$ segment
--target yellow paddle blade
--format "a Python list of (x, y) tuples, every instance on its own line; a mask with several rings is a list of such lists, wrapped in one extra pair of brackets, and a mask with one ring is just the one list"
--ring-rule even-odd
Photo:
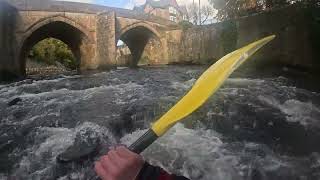
[(152, 129), (159, 137), (166, 133), (170, 128), (182, 119), (192, 113), (204, 103), (205, 103), (210, 96), (217, 91), (224, 82), (231, 74), (235, 70), (252, 55), (266, 44), (275, 38), (275, 35), (272, 35), (248, 45), (229, 54), (225, 56), (213, 65), (205, 72), (201, 76), (196, 82), (192, 89), (175, 105), (165, 114), (157, 121), (153, 124)]

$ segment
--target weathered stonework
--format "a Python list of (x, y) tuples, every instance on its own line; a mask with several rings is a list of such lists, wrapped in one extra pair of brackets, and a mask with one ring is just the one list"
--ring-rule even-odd
[(310, 23), (312, 23), (312, 19), (309, 14), (307, 9), (296, 7), (282, 9), (249, 17), (239, 19), (237, 22), (238, 39), (237, 43), (237, 47), (240, 47), (252, 41), (270, 34), (275, 34), (277, 38), (256, 54), (253, 58), (259, 59), (259, 63), (256, 61), (252, 61), (252, 65), (255, 66), (259, 65), (264, 66), (275, 64), (280, 64), (284, 65), (297, 66), (308, 68), (313, 68), (315, 64), (315, 57), (313, 57), (313, 50), (311, 40), (312, 40)]
[(97, 20), (97, 36), (98, 56), (99, 61), (100, 59), (99, 68), (109, 68), (111, 64), (112, 65), (116, 65), (116, 53), (115, 24), (115, 13), (113, 12), (105, 12), (107, 13), (102, 13), (98, 15)]
[(171, 31), (167, 34), (168, 44), (168, 55), (170, 60), (169, 63), (172, 64), (211, 64), (232, 50), (234, 50), (227, 47), (229, 46), (225, 43), (226, 39), (223, 37), (231, 37), (232, 34), (227, 32), (229, 27), (225, 25), (227, 22), (219, 23), (212, 25), (197, 27), (193, 27), (188, 29)]
[[(1, 54), (0, 69), (1, 75), (0, 79), (5, 79), (6, 75), (12, 77), (25, 75), (25, 69), (26, 57), (30, 49), (38, 42), (46, 38), (52, 37), (61, 40), (69, 46), (79, 63), (79, 70), (103, 69), (112, 67), (117, 65), (116, 58), (116, 42), (120, 39), (125, 39), (130, 46), (133, 58), (131, 65), (135, 66), (138, 62), (142, 55), (146, 46), (149, 42), (161, 46), (165, 32), (178, 27), (172, 22), (141, 14), (128, 10), (87, 4), (44, 0), (5, 0), (1, 2), (0, 10), (1, 37), (0, 41), (2, 49)], [(153, 61), (159, 63), (164, 62), (160, 55)], [(152, 41), (153, 38), (159, 40), (156, 43)], [(149, 45), (149, 49), (154, 50)], [(159, 54), (163, 54), (162, 50)]]
[(140, 65), (158, 65), (167, 64), (167, 61), (164, 60), (164, 56), (163, 55), (164, 51), (163, 50), (163, 46), (161, 42), (156, 38), (151, 38), (147, 44), (144, 49), (144, 51), (139, 62)]
[(132, 56), (130, 50), (126, 45), (122, 45), (122, 46), (117, 47), (116, 60), (116, 65), (119, 66), (128, 66), (132, 60)]
[[(77, 3), (42, 0), (2, 0), (0, 6), (0, 80), (17, 77), (23, 77), (25, 73), (25, 58), (29, 50), (39, 41), (49, 37), (60, 39), (68, 45), (79, 62), (79, 70), (87, 70), (127, 65), (135, 66), (139, 63), (149, 65), (172, 64), (211, 64), (226, 54), (237, 48), (270, 34), (276, 34), (277, 38), (252, 58), (265, 60), (252, 61), (252, 68), (258, 68), (257, 62), (261, 64), (281, 64), (314, 68), (316, 64), (316, 55), (319, 49), (314, 48), (312, 41), (312, 34), (310, 26), (312, 22), (307, 10), (302, 8), (291, 7), (287, 9), (264, 13), (238, 19), (205, 26), (193, 27), (185, 29), (169, 21), (123, 9)], [(116, 44), (120, 40), (125, 41), (131, 52), (131, 56), (123, 60), (117, 58), (117, 49)]]
[[(311, 25), (317, 23), (317, 27), (320, 27), (320, 22), (311, 17), (311, 10), (304, 8), (294, 6), (286, 8), (254, 15), (230, 21), (223, 22), (215, 24), (198, 27), (194, 27), (183, 30), (170, 31), (167, 36), (168, 52), (170, 63), (179, 63), (212, 64), (223, 56), (232, 51), (254, 41), (269, 35), (275, 34), (277, 38), (252, 57), (245, 67), (253, 70), (267, 68), (267, 67), (292, 66), (308, 69), (319, 69), (319, 60), (320, 42), (316, 47), (315, 35), (319, 41), (320, 31), (315, 32)], [(320, 11), (319, 9), (314, 9), (315, 12)], [(260, 59), (257, 61), (254, 59)]]
[(20, 64), (13, 59), (14, 55), (14, 48), (16, 44), (15, 40), (14, 39), (14, 34), (12, 33), (15, 29), (15, 27), (17, 10), (8, 4), (8, 3), (0, 1), (0, 62), (1, 60), (0, 67), (0, 80), (10, 80), (10, 79), (19, 77), (21, 74), (19, 65)]

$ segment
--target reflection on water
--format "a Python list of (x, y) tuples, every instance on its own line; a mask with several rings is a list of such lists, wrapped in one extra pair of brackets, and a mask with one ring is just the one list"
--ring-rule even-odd
[[(129, 144), (149, 127), (150, 123), (166, 111), (186, 92), (205, 69), (204, 67), (172, 67), (131, 70), (126, 69), (81, 76), (63, 76), (46, 80), (28, 80), (0, 86), (0, 179), (94, 179), (96, 175), (92, 171), (92, 162), (100, 155), (106, 152), (110, 146), (118, 144)], [(294, 87), (287, 78), (230, 78), (217, 94), (183, 123), (175, 126), (168, 134), (161, 138), (142, 155), (153, 164), (161, 166), (171, 172), (182, 174), (193, 179), (206, 180), (269, 180), (294, 179), (309, 180), (320, 179), (320, 146), (318, 142), (320, 123), (320, 94), (301, 88)], [(72, 163), (57, 163), (56, 157), (61, 154), (76, 161)]]

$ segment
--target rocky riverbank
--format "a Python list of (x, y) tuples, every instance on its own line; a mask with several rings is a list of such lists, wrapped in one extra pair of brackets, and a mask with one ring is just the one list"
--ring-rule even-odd
[(56, 61), (54, 65), (50, 65), (40, 62), (29, 60), (28, 59), (26, 66), (26, 72), (27, 76), (33, 78), (50, 77), (54, 77), (54, 76), (63, 74), (66, 75), (71, 75), (76, 73), (77, 72), (76, 70), (72, 70), (67, 68), (60, 63)]

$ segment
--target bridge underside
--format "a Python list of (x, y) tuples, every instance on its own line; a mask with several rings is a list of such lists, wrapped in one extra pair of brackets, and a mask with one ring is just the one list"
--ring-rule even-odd
[(67, 44), (73, 53), (78, 62), (80, 68), (80, 64), (82, 55), (83, 54), (87, 52), (81, 52), (81, 46), (87, 42), (88, 41), (86, 38), (85, 34), (76, 28), (66, 23), (57, 21), (59, 22), (54, 22), (47, 24), (32, 32), (30, 36), (26, 38), (26, 39), (23, 43), (20, 53), (19, 59), (21, 63), (21, 71), (24, 72), (25, 70), (25, 65), (28, 54), (32, 47), (40, 41), (45, 39), (48, 38), (55, 38), (60, 40)]
[(129, 61), (129, 66), (134, 67), (136, 67), (138, 65), (140, 58), (141, 60), (142, 55), (144, 52), (147, 44), (152, 41), (156, 41), (160, 43), (160, 40), (153, 32), (146, 28), (141, 26), (139, 26), (125, 32), (125, 33), (121, 35), (120, 39), (128, 46), (130, 50), (132, 55), (132, 59), (130, 63)]
[[(30, 50), (39, 42), (47, 38), (54, 38), (60, 40), (68, 45), (78, 63), (78, 69), (83, 70), (87, 70), (109, 68), (118, 65), (116, 59), (117, 50), (116, 41), (120, 39), (129, 47), (133, 59), (125, 65), (136, 67), (141, 59), (143, 55), (147, 54), (149, 61), (145, 64), (165, 64), (163, 60), (165, 44), (165, 32), (171, 28), (172, 22), (163, 21), (159, 21), (149, 17), (138, 15), (132, 11), (111, 8), (93, 5), (87, 8), (85, 4), (77, 3), (36, 0), (5, 0), (0, 2), (0, 48), (5, 51), (0, 52), (0, 74), (5, 74), (11, 76), (22, 77), (26, 75), (26, 63)], [(2, 75), (0, 79), (4, 79)]]

